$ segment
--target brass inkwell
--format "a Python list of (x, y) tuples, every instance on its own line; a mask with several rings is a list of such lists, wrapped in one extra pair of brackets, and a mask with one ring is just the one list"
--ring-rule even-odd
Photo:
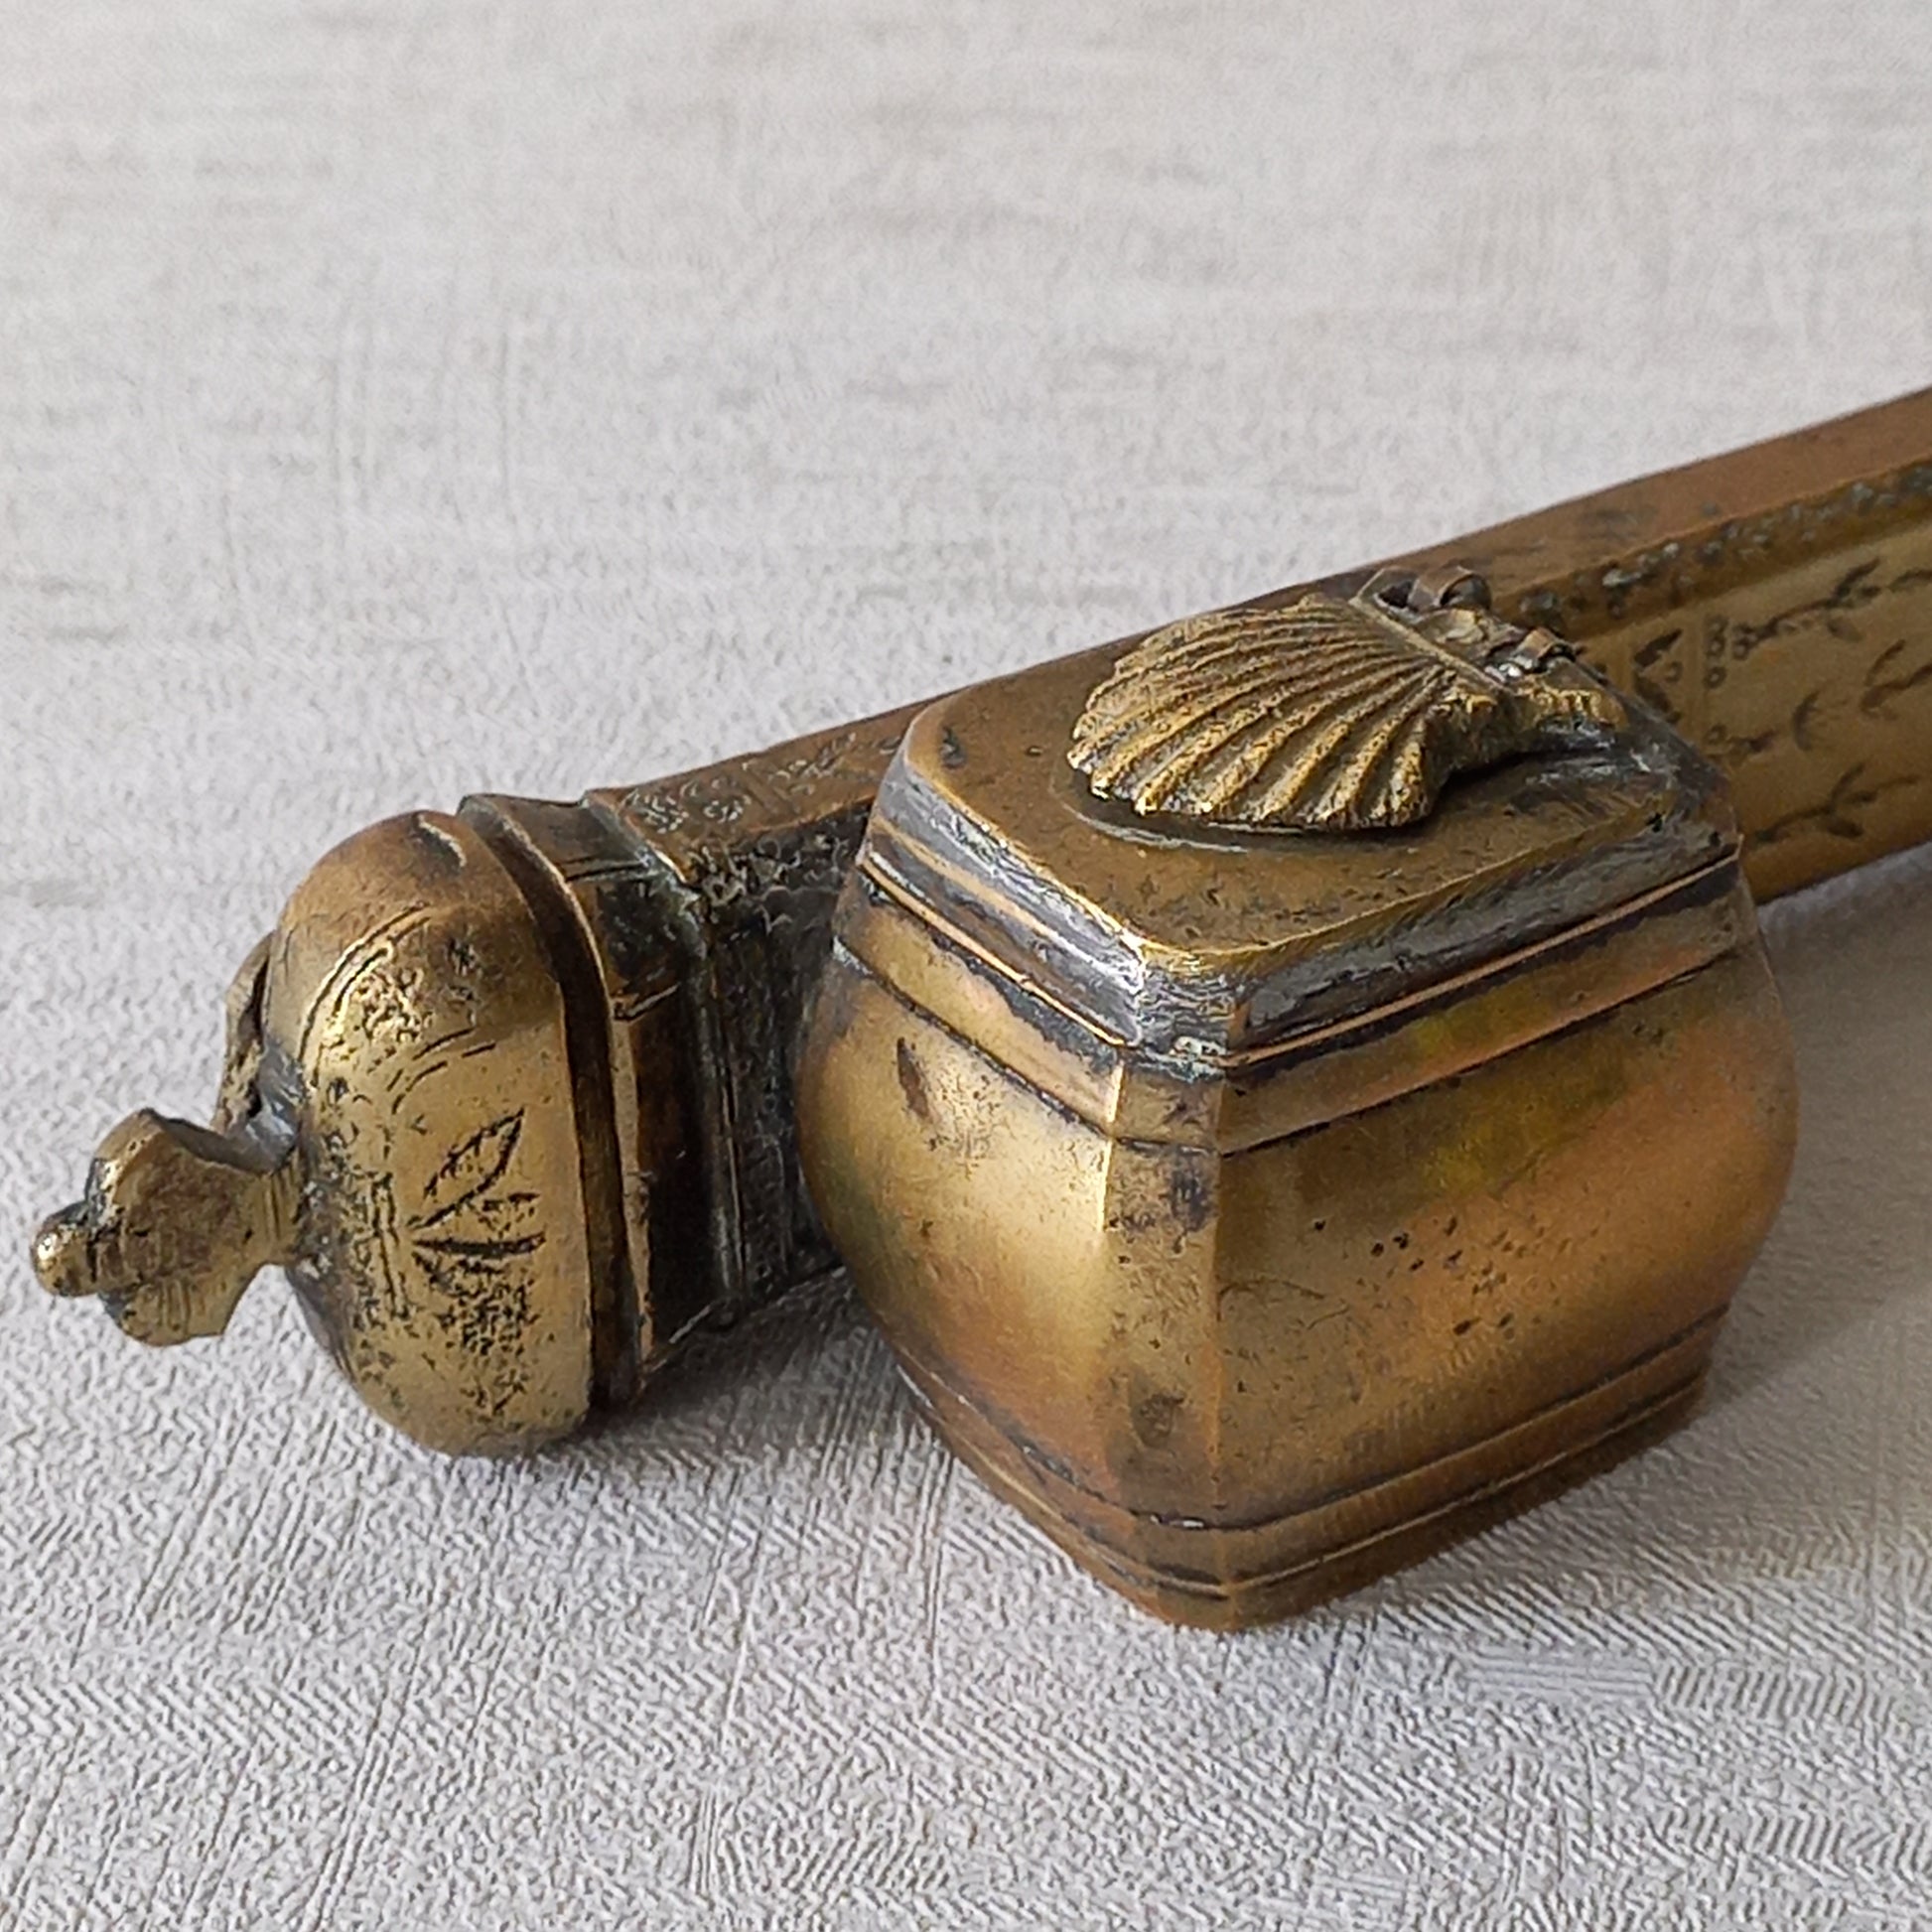
[(1694, 1394), (1722, 1313), (1771, 1222), (1789, 1168), (1796, 1114), (1789, 1045), (1739, 865), (1739, 835), (1717, 772), (1654, 717), (1622, 704), (1548, 633), (1496, 621), (1473, 578), (1384, 574), (1347, 599), (1321, 594), (1176, 624), (1134, 648), (1096, 689), (1084, 664), (1054, 664), (945, 699), (915, 722), (886, 779), (841, 909), (801, 1072), (805, 1166), (827, 1226), (940, 1432), (971, 1466), (1104, 1580), (1172, 1618), (1236, 1625), (1283, 1613), (1404, 1561), (1669, 1423)]
[(211, 1127), (138, 1113), (103, 1142), (81, 1200), (42, 1227), (35, 1264), (56, 1293), (98, 1295), (127, 1333), (160, 1343), (218, 1333), (254, 1273), (279, 1264), (341, 1367), (378, 1414), (437, 1449), (524, 1451), (640, 1398), (686, 1341), (846, 1261), (939, 1430), (977, 1471), (1103, 1580), (1168, 1617), (1238, 1626), (1353, 1586), (1620, 1455), (1688, 1412), (1724, 1311), (1777, 1208), (1795, 1124), (1789, 1049), (1752, 902), (1932, 834), (1932, 392), (953, 695), (683, 776), (556, 804), (488, 796), (373, 826), (321, 862), (234, 985), (226, 1074)]

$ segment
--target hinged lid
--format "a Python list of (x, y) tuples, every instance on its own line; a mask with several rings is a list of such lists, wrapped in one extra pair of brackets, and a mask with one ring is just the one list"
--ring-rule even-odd
[[(1493, 619), (1474, 580), (1452, 574), (1433, 585), (1397, 580), (1261, 602), (972, 688), (937, 702), (915, 720), (883, 786), (861, 863), (864, 884), (1103, 1043), (1180, 1077), (1210, 1073), (1315, 1028), (1359, 1017), (1683, 883), (1705, 878), (1714, 900), (1734, 888), (1738, 835), (1720, 774), (1651, 713), (1612, 695), (1547, 631), (1525, 631)], [(1267, 816), (1285, 798), (1309, 822), (1381, 828), (1314, 832)], [(1144, 744), (1119, 755), (1126, 709), (1144, 704)], [(1171, 777), (1175, 759), (1192, 759), (1186, 786)]]

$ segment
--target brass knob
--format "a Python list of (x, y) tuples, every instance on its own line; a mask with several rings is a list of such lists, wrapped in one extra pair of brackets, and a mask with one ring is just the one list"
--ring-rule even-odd
[(45, 1221), (33, 1246), (36, 1272), (58, 1296), (97, 1296), (125, 1333), (159, 1345), (221, 1334), (254, 1275), (272, 1264), (286, 1268), (313, 1325), (369, 1406), (425, 1445), (452, 1452), (520, 1450), (571, 1432), (591, 1408), (593, 1288), (578, 1106), (565, 1039), (565, 1003), (536, 910), (482, 833), (457, 817), (420, 812), (372, 826), (327, 855), (293, 896), (275, 932), (248, 957), (229, 996), (227, 1065), (210, 1127), (139, 1111), (99, 1145), (82, 1198)]

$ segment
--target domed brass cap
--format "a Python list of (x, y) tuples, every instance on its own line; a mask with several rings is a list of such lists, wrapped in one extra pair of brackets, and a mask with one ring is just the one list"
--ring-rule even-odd
[(592, 1402), (591, 1261), (563, 997), (532, 907), (481, 833), (459, 818), (424, 811), (385, 821), (343, 843), (318, 864), (242, 970), (229, 997), (228, 1063), (211, 1128), (141, 1112), (116, 1128), (98, 1150), (83, 1200), (50, 1218), (34, 1244), (37, 1271), (56, 1294), (99, 1296), (125, 1332), (156, 1344), (220, 1333), (251, 1277), (264, 1265), (284, 1265), (330, 1351), (371, 1409), (422, 1444), (447, 1452), (518, 1451), (571, 1432)]

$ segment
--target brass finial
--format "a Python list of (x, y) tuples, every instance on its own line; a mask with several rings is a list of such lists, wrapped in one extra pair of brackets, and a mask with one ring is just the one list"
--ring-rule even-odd
[(291, 1259), (293, 1211), (298, 1193), (292, 1163), (262, 1144), (143, 1110), (117, 1125), (96, 1151), (83, 1199), (45, 1220), (34, 1243), (34, 1265), (44, 1285), (57, 1296), (99, 1296), (122, 1330), (145, 1342), (164, 1344), (222, 1333), (243, 1291), (262, 1268)]
[(261, 997), (270, 945), (264, 938), (245, 960), (227, 995), (227, 1049), (213, 1124), (207, 1128), (141, 1109), (114, 1128), (97, 1148), (82, 1199), (47, 1217), (36, 1237), (32, 1255), (39, 1278), (51, 1292), (66, 1297), (98, 1296), (121, 1329), (146, 1343), (169, 1344), (222, 1333), (242, 1294), (260, 1269), (292, 1259), (298, 1194), (291, 1129), (263, 1104), (256, 1084), (261, 1062)]

